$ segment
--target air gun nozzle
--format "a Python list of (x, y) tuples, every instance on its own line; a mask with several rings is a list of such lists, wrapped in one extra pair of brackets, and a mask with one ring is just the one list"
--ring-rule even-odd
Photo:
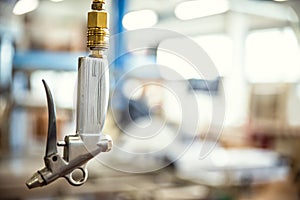
[(26, 186), (30, 189), (37, 187), (39, 187), (45, 185), (45, 183), (40, 174), (38, 172), (36, 173), (26, 182)]

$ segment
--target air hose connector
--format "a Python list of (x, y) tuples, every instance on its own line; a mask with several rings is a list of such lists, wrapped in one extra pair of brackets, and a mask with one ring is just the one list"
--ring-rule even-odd
[(88, 13), (88, 20), (87, 27), (88, 25), (87, 40), (87, 47), (91, 50), (103, 50), (108, 48), (109, 39), (108, 22), (108, 14), (105, 10), (104, 6), (105, 2), (104, 0), (94, 0), (91, 7), (92, 11)]

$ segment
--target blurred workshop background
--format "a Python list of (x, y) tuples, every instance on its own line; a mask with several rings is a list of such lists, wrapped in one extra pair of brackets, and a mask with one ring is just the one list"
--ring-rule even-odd
[[(113, 137), (115, 147), (133, 153), (125, 156), (115, 151), (103, 154), (89, 164), (89, 178), (86, 184), (80, 187), (70, 186), (63, 178), (45, 187), (31, 190), (27, 189), (25, 182), (43, 163), (48, 121), (46, 98), (41, 80), (46, 79), (54, 96), (57, 112), (58, 138), (63, 139), (64, 135), (74, 133), (75, 129), (74, 111), (78, 57), (87, 55), (86, 40), (86, 25), (87, 13), (90, 9), (91, 0), (0, 0), (0, 199), (7, 199), (151, 199), (256, 200), (300, 200), (300, 53), (299, 49), (300, 35), (300, 0), (107, 0), (106, 7), (110, 15), (110, 35), (146, 28), (157, 28), (178, 33), (176, 37), (163, 37), (158, 39), (149, 34), (127, 37), (120, 35), (115, 38), (108, 51), (109, 58), (116, 58), (110, 65), (110, 81), (111, 97), (104, 132)], [(219, 75), (209, 80), (195, 74), (188, 62), (176, 55), (160, 50), (169, 43), (179, 45), (183, 38), (188, 38), (203, 48), (218, 70)], [(221, 130), (212, 122), (213, 100), (224, 99), (225, 118), (221, 120)], [(141, 37), (148, 38), (150, 48), (129, 52), (121, 57), (115, 56), (132, 47)], [(184, 79), (170, 81), (158, 65), (163, 65), (178, 71)], [(181, 116), (181, 104), (189, 105), (190, 97), (197, 101), (197, 107), (188, 108), (190, 115)], [(185, 97), (179, 101), (165, 86), (175, 87)], [(195, 113), (200, 116), (195, 129), (191, 134)], [(210, 148), (207, 155), (200, 157), (199, 151), (205, 147)], [(163, 127), (158, 136), (147, 139), (148, 135)], [(177, 134), (176, 143), (172, 142)], [(188, 149), (182, 148), (188, 144)], [(167, 144), (170, 148), (164, 149)]]

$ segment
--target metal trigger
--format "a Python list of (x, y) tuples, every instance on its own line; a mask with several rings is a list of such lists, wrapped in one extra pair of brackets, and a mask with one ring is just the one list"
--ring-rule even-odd
[(58, 153), (56, 144), (57, 140), (56, 118), (56, 114), (54, 101), (52, 96), (51, 91), (45, 80), (42, 80), (45, 90), (47, 98), (48, 110), (48, 126), (47, 141), (45, 154), (45, 158), (47, 157), (51, 157), (51, 155), (56, 154)]

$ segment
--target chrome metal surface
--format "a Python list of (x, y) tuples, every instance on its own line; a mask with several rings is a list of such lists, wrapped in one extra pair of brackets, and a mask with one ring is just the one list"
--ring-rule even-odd
[(93, 134), (101, 132), (104, 124), (108, 103), (109, 91), (109, 78), (108, 65), (107, 61), (105, 57), (102, 58), (86, 57), (79, 58), (78, 79), (77, 102), (77, 116), (76, 133), (81, 134)]
[(46, 152), (45, 154), (47, 158), (53, 154), (57, 153), (56, 140), (56, 117), (55, 106), (51, 92), (45, 80), (42, 80), (43, 82), (46, 93), (47, 98), (48, 110), (48, 131), (46, 148)]
[[(112, 140), (109, 136), (101, 134), (103, 124), (100, 126), (96, 126), (97, 129), (90, 129), (97, 132), (85, 134), (85, 133), (70, 135), (66, 136), (64, 141), (56, 142), (56, 131), (55, 108), (51, 92), (46, 82), (43, 80), (47, 96), (49, 117), (48, 128), (47, 145), (44, 160), (45, 167), (42, 169), (37, 171), (26, 183), (27, 187), (31, 189), (37, 187), (46, 185), (63, 176), (72, 186), (79, 186), (86, 182), (88, 177), (87, 162), (101, 152), (106, 152), (110, 150), (112, 146)], [(63, 156), (59, 156), (56, 145), (63, 146), (64, 150)], [(77, 169), (82, 173), (78, 180), (73, 175)], [(96, 111), (106, 112), (106, 107)], [(84, 107), (84, 108), (89, 110), (88, 107)], [(103, 105), (107, 106), (107, 102)], [(105, 117), (105, 114), (100, 115)], [(102, 122), (104, 122), (104, 118)]]

